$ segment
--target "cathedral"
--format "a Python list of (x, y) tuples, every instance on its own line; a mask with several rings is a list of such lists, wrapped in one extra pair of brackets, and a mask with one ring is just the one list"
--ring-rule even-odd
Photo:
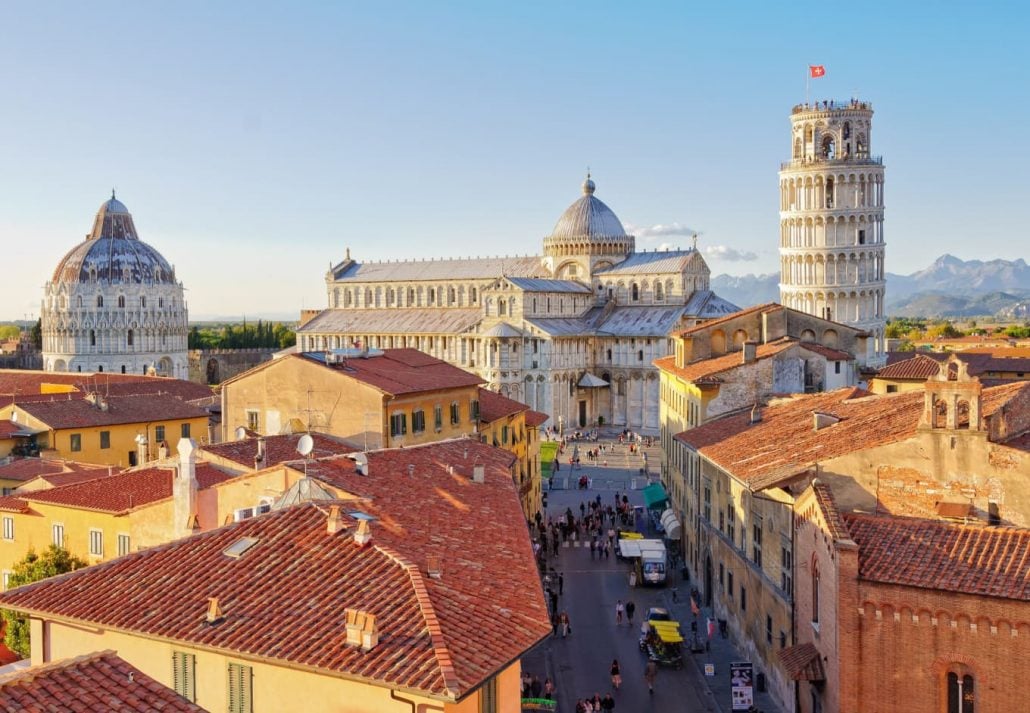
[(44, 369), (48, 371), (106, 372), (160, 375), (188, 379), (187, 340), (187, 312), (182, 285), (177, 279), (174, 268), (153, 248), (139, 239), (131, 214), (112, 192), (112, 198), (101, 205), (90, 233), (59, 262), (50, 281), (46, 283), (41, 313)]
[(325, 275), (329, 308), (308, 316), (298, 331), (298, 347), (304, 351), (413, 347), (480, 375), (491, 389), (548, 414), (553, 428), (566, 429), (610, 424), (656, 434), (659, 424), (659, 380), (653, 360), (672, 352), (670, 333), (705, 320), (723, 316), (739, 309), (709, 291), (710, 270), (698, 249), (637, 252), (634, 240), (611, 209), (595, 196), (595, 184), (588, 176), (582, 187), (583, 195), (565, 211), (543, 244), (543, 256), (361, 262), (348, 255)]

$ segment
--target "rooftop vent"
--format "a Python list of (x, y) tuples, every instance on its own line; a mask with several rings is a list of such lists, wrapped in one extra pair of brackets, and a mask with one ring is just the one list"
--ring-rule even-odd
[(365, 476), (369, 475), (369, 467), (367, 454), (362, 453), (356, 453), (348, 456), (355, 464), (355, 470), (357, 474)]
[(327, 533), (331, 535), (337, 533), (345, 528), (345, 522), (340, 512), (340, 507), (336, 505), (330, 507), (330, 511), (327, 520)]
[(756, 403), (751, 410), (749, 420), (749, 424), (753, 425), (762, 422), (762, 411), (758, 403)]
[(485, 483), (485, 466), (476, 464), (473, 468), (473, 482), (483, 484), (481, 483)]
[(743, 343), (742, 354), (742, 363), (746, 364), (755, 362), (757, 358), (757, 343), (753, 341), (747, 341)]
[(372, 541), (371, 525), (369, 520), (364, 519), (359, 521), (357, 529), (355, 530), (353, 538), (355, 543), (359, 546), (365, 546)]
[(219, 599), (216, 597), (210, 597), (208, 600), (208, 606), (206, 616), (206, 622), (209, 624), (214, 624), (218, 623), (224, 619), (224, 615), (219, 604)]
[(350, 646), (357, 646), (366, 652), (378, 645), (378, 634), (375, 615), (364, 611), (352, 609), (346, 609), (346, 643)]
[(407, 469), (409, 477), (413, 477), (414, 476), (415, 466), (414, 464), (408, 464)]
[(835, 424), (839, 422), (841, 419), (835, 415), (817, 412), (813, 412), (813, 430), (818, 431)]
[(248, 537), (243, 537), (236, 541), (231, 545), (223, 550), (223, 554), (231, 558), (236, 559), (240, 558), (244, 553), (258, 542), (258, 538)]
[(432, 555), (430, 555), (427, 560), (427, 573), (430, 578), (436, 579), (440, 579), (442, 575), (442, 571), (439, 557)]

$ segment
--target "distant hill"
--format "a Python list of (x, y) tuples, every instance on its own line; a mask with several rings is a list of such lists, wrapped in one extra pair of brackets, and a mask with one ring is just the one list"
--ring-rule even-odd
[[(1011, 261), (998, 259), (989, 261), (973, 260), (965, 261), (946, 253), (924, 269), (908, 275), (887, 273), (887, 311), (890, 316), (923, 317), (962, 317), (992, 315), (1005, 319), (1025, 319), (1030, 316), (1030, 265), (1022, 258)], [(778, 274), (734, 276), (722, 274), (711, 278), (711, 288), (722, 297), (742, 307), (779, 300)]]

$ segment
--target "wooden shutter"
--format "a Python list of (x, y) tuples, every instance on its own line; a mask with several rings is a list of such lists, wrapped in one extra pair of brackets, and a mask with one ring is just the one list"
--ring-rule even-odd
[(173, 687), (176, 692), (191, 702), (195, 702), (196, 698), (195, 683), (195, 655), (183, 652), (173, 652)]
[(228, 667), (228, 713), (252, 713), (252, 667), (240, 664), (230, 663)]

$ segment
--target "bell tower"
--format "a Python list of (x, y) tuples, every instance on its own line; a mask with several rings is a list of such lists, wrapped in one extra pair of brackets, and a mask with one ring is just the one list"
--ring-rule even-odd
[(781, 270), (780, 291), (782, 305), (862, 329), (870, 334), (867, 362), (874, 367), (885, 362), (885, 245), (883, 229), (884, 203), (884, 170), (882, 158), (871, 153), (871, 123), (873, 112), (871, 104), (852, 99), (846, 102), (826, 101), (794, 106), (791, 115), (791, 158), (780, 167)]

